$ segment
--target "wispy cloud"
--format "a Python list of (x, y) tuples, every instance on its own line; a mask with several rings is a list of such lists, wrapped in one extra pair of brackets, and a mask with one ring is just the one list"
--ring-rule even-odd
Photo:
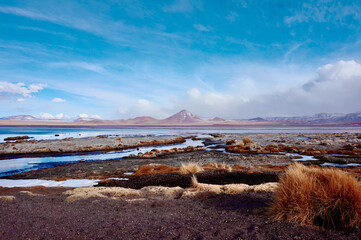
[(101, 66), (96, 64), (85, 62), (58, 62), (54, 63), (50, 63), (49, 66), (57, 68), (73, 68), (71, 69), (77, 68), (86, 70), (98, 73), (104, 73), (107, 71)]
[(61, 98), (54, 98), (53, 97), (52, 102), (58, 103), (62, 103), (66, 102), (66, 100)]
[(309, 40), (305, 41), (300, 43), (298, 43), (293, 46), (285, 53), (283, 59), (284, 57), (284, 61), (288, 61), (290, 56), (296, 51), (303, 46), (309, 42)]
[(61, 19), (57, 17), (50, 15), (43, 14), (33, 10), (29, 10), (21, 8), (15, 7), (0, 7), (0, 12), (10, 14), (26, 17), (38, 20), (43, 20), (53, 22), (57, 22), (61, 21)]
[(236, 21), (238, 19), (239, 15), (240, 14), (235, 13), (237, 12), (231, 11), (226, 17), (227, 20), (232, 23)]
[(193, 24), (194, 28), (200, 31), (206, 32), (210, 31), (210, 28), (205, 26), (201, 24), (194, 24), (194, 26)]
[(193, 11), (193, 5), (191, 0), (174, 0), (174, 2), (170, 5), (165, 6), (164, 5), (163, 10), (167, 12), (178, 13), (190, 12)]
[(351, 17), (355, 20), (360, 21), (361, 19), (361, 8), (357, 4), (353, 4), (349, 5), (344, 3), (341, 1), (333, 1), (323, 2), (322, 1), (312, 4), (308, 3), (304, 3), (301, 11), (296, 12), (295, 14), (290, 16), (286, 16), (284, 20), (286, 24), (290, 25), (300, 23), (313, 21), (322, 23), (325, 22), (331, 22), (335, 23), (344, 24), (347, 17)]

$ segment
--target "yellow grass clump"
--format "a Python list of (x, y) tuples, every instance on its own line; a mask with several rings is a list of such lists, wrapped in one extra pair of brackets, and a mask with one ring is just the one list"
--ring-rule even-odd
[(199, 183), (197, 179), (193, 174), (192, 180), (191, 178), (192, 184), (192, 186), (198, 190), (203, 191), (211, 192), (217, 194), (221, 194), (222, 192), (223, 185), (208, 184), (200, 183)]
[(258, 191), (269, 192), (273, 192), (277, 189), (278, 185), (278, 183), (271, 182), (257, 185), (251, 185), (239, 183), (235, 184), (229, 184), (223, 185), (211, 184), (199, 183), (196, 177), (194, 175), (191, 179), (192, 183), (192, 187), (198, 190), (199, 191), (205, 192), (209, 192), (215, 194), (239, 194), (245, 191), (253, 191), (260, 192)]
[(175, 199), (180, 198), (185, 190), (180, 187), (171, 187), (153, 186), (149, 186), (141, 189), (140, 190), (127, 188), (117, 187), (82, 187), (67, 191), (62, 194), (68, 195), (66, 201), (70, 203), (91, 198), (103, 198), (114, 199), (131, 198), (136, 199), (153, 198), (157, 198), (165, 199), (163, 198)]
[(166, 165), (158, 164), (151, 164), (147, 165), (143, 165), (139, 167), (139, 168), (133, 175), (137, 176), (142, 175), (156, 174), (167, 173), (173, 173), (178, 171), (178, 168)]
[(202, 167), (197, 163), (191, 162), (187, 162), (189, 163), (182, 163), (180, 168), (179, 171), (181, 174), (198, 173), (204, 171), (203, 167)]
[(357, 227), (361, 226), (361, 184), (352, 176), (338, 169), (315, 167), (309, 167), (299, 164), (294, 164), (287, 169), (285, 174), (280, 179), (280, 185), (277, 190), (275, 199), (271, 207), (271, 211), (277, 220), (285, 220), (304, 225), (315, 225), (327, 228), (340, 228)]
[(242, 141), (243, 141), (244, 144), (249, 144), (254, 142), (248, 137), (244, 137)]
[(15, 196), (0, 196), (0, 202), (10, 202), (15, 200)]

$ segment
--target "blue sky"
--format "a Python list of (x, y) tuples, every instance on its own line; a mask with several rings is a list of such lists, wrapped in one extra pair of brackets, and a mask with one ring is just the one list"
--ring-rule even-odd
[(135, 0), (113, 1), (39, 1), (27, 0), (22, 1), (0, 0), (0, 116), (28, 114), (44, 118), (72, 119), (82, 116), (100, 117), (104, 119), (116, 119), (147, 115), (159, 118), (164, 118), (185, 108), (203, 117), (217, 116), (232, 119), (240, 119), (253, 117), (307, 115), (323, 112), (352, 112), (361, 110), (361, 67), (360, 63), (361, 43), (361, 4), (357, 1), (299, 1), (197, 0), (139, 1)]

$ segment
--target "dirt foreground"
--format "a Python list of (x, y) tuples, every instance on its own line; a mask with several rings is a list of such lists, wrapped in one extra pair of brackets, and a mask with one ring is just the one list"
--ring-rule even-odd
[(267, 214), (267, 207), (274, 194), (270, 192), (246, 192), (234, 195), (219, 195), (209, 198), (185, 198), (177, 199), (152, 196), (145, 197), (126, 197), (115, 199), (96, 197), (70, 202), (66, 200), (68, 196), (63, 193), (73, 189), (63, 188), (0, 188), (0, 196), (13, 196), (14, 200), (5, 200), (0, 198), (0, 239), (7, 239), (357, 239), (361, 236), (359, 230), (339, 231), (323, 230), (306, 226), (302, 226), (280, 221), (273, 221)]

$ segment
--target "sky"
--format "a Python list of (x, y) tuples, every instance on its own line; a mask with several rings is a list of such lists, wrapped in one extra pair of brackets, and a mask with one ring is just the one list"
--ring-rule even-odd
[(150, 116), (160, 119), (167, 117), (183, 109), (205, 118), (221, 117), (228, 119), (243, 119), (257, 117), (290, 116), (306, 116), (324, 112), (333, 113), (347, 113), (361, 111), (361, 1), (341, 1), (213, 0), (125, 0), (121, 1), (109, 0), (96, 1), (66, 0), (59, 1), (47, 0), (0, 0), (0, 116), (29, 115), (45, 119), (61, 119), (68, 120), (84, 117), (107, 119), (126, 119), (138, 116)]

